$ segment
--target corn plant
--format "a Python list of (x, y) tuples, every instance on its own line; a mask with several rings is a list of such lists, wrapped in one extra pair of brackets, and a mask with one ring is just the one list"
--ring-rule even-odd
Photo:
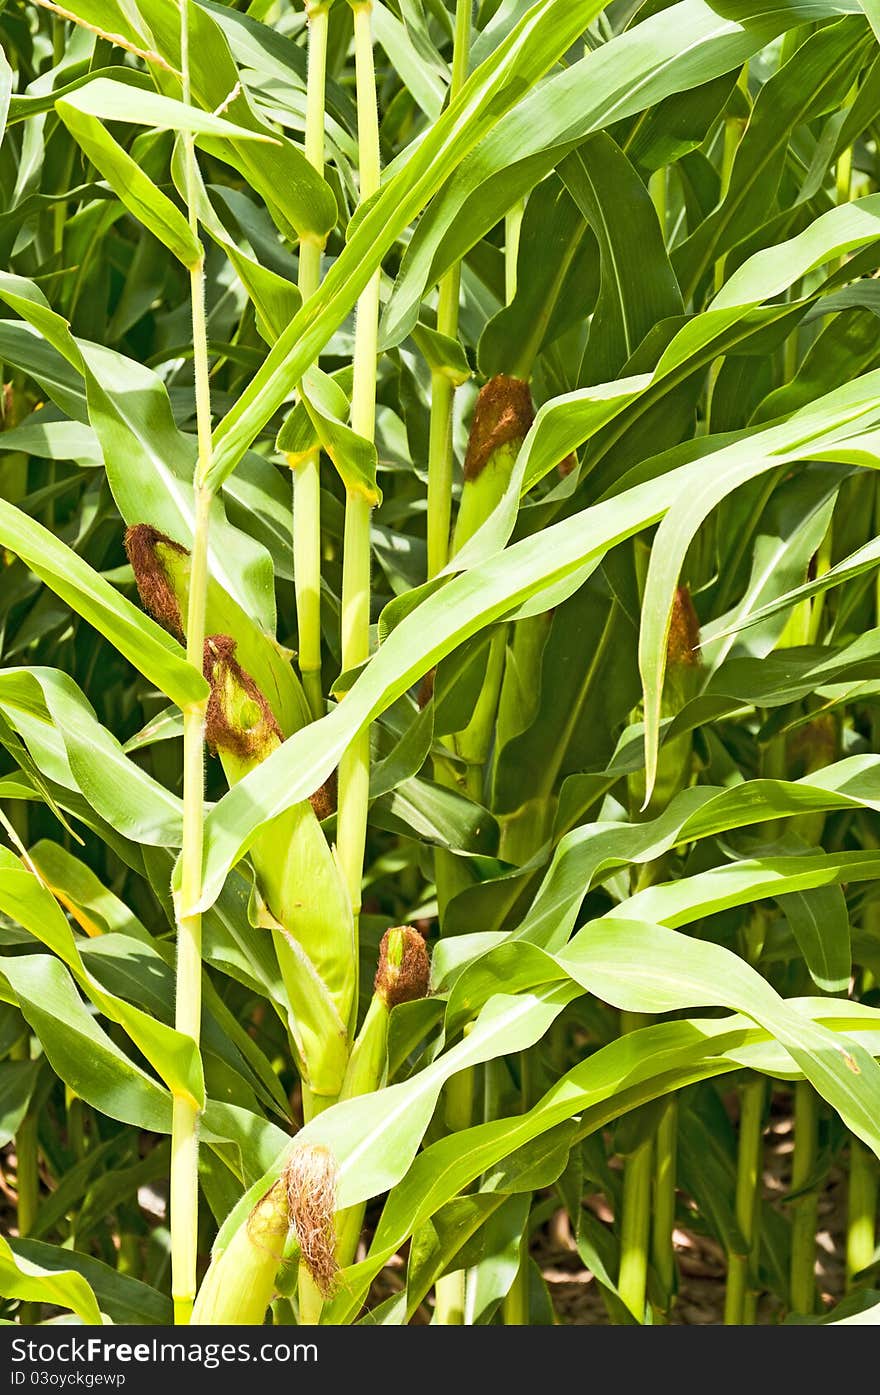
[[(880, 1137), (880, 494), (880, 49), (880, 7), (860, 0), (530, 0), (11, 0), (0, 6), (0, 273), (2, 640), (0, 679), (0, 1124), (3, 1148), (2, 1319), (215, 1324), (547, 1324), (556, 1320), (539, 1248), (551, 1228), (595, 1279), (610, 1324), (681, 1321), (679, 1234), (709, 1237), (726, 1257), (719, 1321), (880, 1321), (876, 1223)], [(830, 1177), (847, 1183), (838, 1288), (817, 1282), (817, 1236)], [(763, 1187), (770, 1119), (794, 1131), (781, 1193)]]

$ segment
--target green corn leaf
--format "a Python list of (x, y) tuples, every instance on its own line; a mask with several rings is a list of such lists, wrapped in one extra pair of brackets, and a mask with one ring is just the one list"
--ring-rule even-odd
[(98, 722), (90, 705), (67, 674), (37, 668), (28, 670), (7, 669), (0, 672), (0, 701), (9, 719), (24, 738), (39, 769), (53, 782), (81, 792), (98, 814), (125, 836), (142, 843), (180, 845), (182, 816), (180, 801), (124, 754), (117, 740)]
[(5, 133), (9, 112), (13, 81), (13, 75), (11, 67), (4, 53), (0, 59), (0, 141)]
[(799, 602), (820, 594), (867, 572), (873, 571), (880, 562), (880, 539), (874, 539), (815, 579), (794, 588), (740, 619), (738, 615), (734, 624), (715, 631), (715, 638), (722, 639), (739, 633), (742, 629), (759, 624), (790, 609)]
[(41, 1069), (40, 1061), (35, 1060), (6, 1060), (0, 1073), (0, 1146), (5, 1146), (12, 1140), (29, 1109)]
[[(539, 200), (529, 200), (523, 218), (517, 262), (517, 288), (515, 298), (488, 321), (479, 339), (478, 360), (481, 372), (487, 377), (502, 372), (528, 379), (536, 356), (582, 316), (586, 308), (594, 303), (598, 287), (598, 263), (596, 245), (582, 213), (561, 180), (552, 174), (544, 184), (544, 196)], [(412, 334), (417, 343), (424, 329), (419, 324)]]
[(49, 840), (42, 840), (28, 848), (28, 854), (42, 881), (88, 935), (122, 934), (147, 943), (150, 937), (144, 925), (125, 903), (103, 884), (91, 868), (61, 845)]
[(776, 36), (805, 21), (862, 12), (856, 0), (826, 5), (773, 0), (758, 11), (748, 4), (726, 6), (723, 15), (703, 0), (682, 0), (646, 17), (533, 89), (478, 145), (430, 206), (408, 248), (384, 320), (384, 347), (399, 343), (410, 330), (425, 292), (585, 137), (609, 123), (643, 111), (669, 95), (688, 90), (696, 84), (738, 69)]
[[(361, 1096), (329, 1108), (297, 1136), (297, 1147), (308, 1141), (328, 1147), (339, 1165), (338, 1186), (339, 1207), (343, 1209), (392, 1186), (403, 1176), (418, 1147), (445, 1080), (461, 1070), (536, 1041), (577, 991), (570, 985), (517, 996), (498, 995), (484, 1009), (469, 1036), (412, 1079), (384, 1090), (381, 1094), (381, 1110), (376, 1096)], [(258, 1194), (254, 1188), (254, 1198), (247, 1197), (227, 1219), (218, 1238), (217, 1251), (223, 1249)], [(284, 1162), (283, 1157), (259, 1184), (263, 1191), (278, 1177)]]
[[(627, 919), (631, 914), (676, 928), (728, 908), (779, 894), (802, 893), (818, 888), (880, 877), (880, 855), (870, 852), (848, 853), (748, 858), (673, 882), (649, 888), (623, 901), (608, 916)], [(835, 937), (833, 922), (829, 926), (829, 937)], [(849, 967), (847, 957), (847, 971), (843, 977), (848, 981)]]
[(373, 506), (382, 501), (376, 478), (378, 456), (375, 445), (355, 433), (341, 418), (349, 413), (349, 402), (340, 385), (319, 370), (312, 369), (301, 384), (301, 400), (311, 426), (311, 432), (304, 431), (304, 424), (298, 424), (296, 409), (292, 417), (290, 427), (281, 427), (276, 448), (287, 453), (302, 454), (305, 441), (312, 436), (330, 458), (349, 493), (363, 498)]
[[(340, 1206), (352, 1205), (371, 1189), (384, 1190), (401, 1178), (427, 1120), (425, 1108), (444, 1078), (495, 1049), (499, 1032), (527, 1032), (535, 1017), (560, 1010), (574, 981), (617, 1006), (636, 1011), (661, 1012), (718, 1002), (719, 994), (740, 1006), (783, 1045), (800, 1067), (870, 1145), (880, 1152), (880, 1137), (871, 1100), (880, 1089), (880, 1066), (850, 1035), (839, 1039), (786, 1004), (755, 971), (720, 946), (696, 943), (662, 928), (618, 919), (588, 926), (555, 961), (547, 955), (543, 979), (569, 978), (568, 987), (548, 987), (515, 996), (496, 994), (484, 1006), (468, 1036), (409, 1082), (385, 1090), (380, 1102), (368, 1097), (339, 1104), (315, 1120), (296, 1139), (299, 1147), (307, 1140), (329, 1147), (339, 1166)], [(245, 1202), (228, 1219), (217, 1242), (220, 1251), (247, 1212)], [(279, 1174), (284, 1159), (259, 1184), (264, 1191)], [(535, 1136), (523, 1128), (521, 1142)], [(695, 1049), (690, 1034), (689, 1055)]]
[[(345, 1271), (346, 1288), (331, 1308), (329, 1321), (345, 1323), (360, 1304), (371, 1280), (409, 1234), (450, 1198), (513, 1151), (564, 1120), (580, 1114), (579, 1135), (583, 1137), (601, 1129), (621, 1113), (690, 1083), (735, 1069), (741, 1056), (756, 1068), (774, 1073), (780, 1051), (764, 1055), (766, 1034), (738, 1017), (662, 1023), (627, 1034), (603, 1048), (565, 1074), (528, 1113), (477, 1126), (433, 1143), (418, 1156), (386, 1206), (367, 1259)], [(829, 1007), (827, 1000), (801, 1000), (796, 1006), (811, 1021), (821, 1022)], [(857, 1007), (866, 1022), (871, 1010)], [(874, 1014), (875, 1033), (880, 1019)], [(880, 1048), (876, 1035), (874, 1050)]]
[(102, 1311), (116, 1324), (143, 1325), (171, 1325), (172, 1305), (167, 1297), (149, 1285), (89, 1255), (33, 1239), (11, 1239), (10, 1248), (19, 1259), (39, 1266), (49, 1274), (68, 1271), (80, 1276), (92, 1290)]
[[(195, 205), (200, 225), (225, 251), (253, 302), (258, 318), (258, 325), (269, 343), (273, 343), (301, 307), (301, 297), (296, 286), (270, 268), (262, 265), (251, 248), (242, 247), (232, 237), (214, 207), (196, 165), (195, 174)], [(179, 192), (185, 197), (186, 183), (182, 149), (177, 145), (172, 160), (172, 174)]]
[(5, 1237), (0, 1237), (0, 1289), (6, 1297), (20, 1300), (24, 1302), (49, 1303), (74, 1313), (85, 1323), (100, 1325), (102, 1321), (97, 1299), (89, 1283), (72, 1268), (54, 1271), (42, 1268), (39, 1264), (12, 1249)]
[[(86, 155), (106, 179), (130, 213), (152, 233), (189, 270), (198, 267), (202, 258), (202, 248), (183, 214), (112, 137), (98, 118), (67, 99), (55, 103), (59, 115)], [(139, 94), (137, 104), (128, 96), (129, 107), (136, 110), (145, 94)]]
[[(310, 236), (322, 241), (337, 222), (337, 203), (329, 186), (310, 164), (303, 151), (260, 117), (240, 77), (222, 26), (206, 6), (189, 2), (190, 78), (194, 102), (208, 113), (223, 108), (225, 119), (248, 132), (247, 137), (221, 138), (206, 134), (197, 137), (201, 149), (235, 166), (249, 187), (259, 192), (278, 227), (288, 237)], [(180, 71), (180, 15), (161, 0), (140, 0), (140, 7), (161, 54), (169, 67)], [(156, 82), (173, 97), (180, 90), (177, 81), (169, 78), (167, 68), (153, 67)], [(253, 133), (269, 138), (272, 143), (254, 144)]]
[(260, 370), (215, 433), (215, 459), (209, 482), (216, 486), (233, 470), (246, 449), (287, 395), (290, 385), (301, 379), (361, 292), (395, 240), (480, 139), (516, 100), (524, 83), (534, 82), (558, 59), (602, 7), (596, 0), (540, 0), (483, 67), (472, 74), (458, 98), (441, 116), (404, 166), (367, 206), (350, 232), (346, 248), (328, 273), (318, 294), (306, 304), (278, 341)]
[(582, 384), (608, 382), (623, 368), (650, 329), (659, 321), (683, 313), (681, 293), (668, 258), (656, 212), (639, 176), (614, 141), (604, 133), (596, 133), (559, 164), (559, 172), (575, 202), (595, 232), (600, 248), (601, 280), (579, 379)]
[(204, 680), (186, 661), (181, 646), (154, 622), (118, 592), (81, 558), (45, 528), (4, 500), (0, 500), (0, 542), (18, 557), (77, 613), (108, 639), (130, 662), (173, 701), (182, 707), (203, 699), (208, 690)]
[[(111, 33), (145, 60), (162, 92), (145, 94), (156, 103), (157, 123), (175, 130), (175, 122), (204, 123), (205, 129), (196, 137), (203, 148), (234, 164), (250, 185), (263, 195), (274, 218), (286, 234), (325, 236), (335, 224), (337, 212), (333, 193), (298, 148), (257, 116), (246, 90), (241, 88), (238, 70), (222, 27), (205, 6), (189, 3), (190, 68), (194, 113), (176, 98), (180, 92), (180, 11), (170, 9), (163, 0), (140, 0), (138, 12), (112, 0), (78, 0), (69, 12), (73, 19), (101, 33)], [(131, 120), (132, 103), (115, 90), (106, 99), (127, 111), (120, 119)], [(225, 109), (223, 117), (212, 115), (220, 108)], [(254, 152), (254, 141), (259, 142), (259, 154)], [(106, 79), (98, 79), (104, 89), (108, 86)]]
[(880, 763), (876, 757), (852, 757), (795, 782), (755, 780), (724, 791), (701, 785), (678, 794), (663, 813), (650, 822), (628, 825), (588, 824), (565, 835), (559, 843), (539, 892), (517, 931), (516, 936), (548, 948), (561, 948), (573, 927), (579, 906), (589, 886), (600, 883), (612, 869), (631, 863), (641, 865), (654, 861), (671, 849), (741, 827), (804, 813), (864, 807), (873, 810), (880, 805)]
[(788, 921), (814, 982), (823, 991), (831, 993), (846, 992), (852, 972), (851, 938), (849, 916), (843, 892), (839, 887), (826, 887), (781, 895), (779, 904)]
[[(860, 389), (873, 383), (872, 374), (820, 399), (779, 426), (722, 450), (716, 455), (716, 471), (688, 489), (679, 506), (673, 501), (658, 531), (645, 586), (639, 653), (644, 695), (647, 793), (650, 797), (656, 771), (661, 696), (666, 665), (666, 643), (675, 590), (690, 541), (713, 509), (734, 490), (765, 471), (795, 459), (832, 457), (847, 461), (847, 449), (836, 449), (837, 443), (874, 425), (873, 408)], [(847, 206), (838, 211), (846, 213), (856, 206)], [(732, 282), (728, 282), (724, 293), (728, 296)], [(764, 253), (753, 259), (756, 264)]]
[[(99, 440), (109, 480), (122, 515), (131, 524), (147, 522), (185, 546), (191, 546), (195, 515), (192, 481), (197, 451), (195, 441), (176, 428), (166, 387), (152, 370), (106, 348), (75, 339), (66, 320), (52, 310), (39, 288), (23, 277), (1, 274), (0, 296), (38, 330), (86, 383), (86, 411)], [(229, 524), (221, 501), (212, 501), (210, 554), (212, 578), (270, 634), (276, 625), (271, 560), (261, 546)]]
[(2, 975), (9, 983), (22, 1012), (40, 1040), (52, 1069), (74, 1092), (100, 1112), (133, 1126), (159, 1133), (171, 1132), (171, 1095), (121, 1051), (97, 1023), (77, 993), (71, 975), (58, 958), (40, 954), (4, 958)]
[(736, 153), (727, 194), (718, 209), (676, 250), (674, 261), (686, 300), (690, 298), (709, 266), (745, 236), (769, 214), (782, 171), (792, 128), (839, 105), (849, 89), (869, 40), (864, 34), (864, 20), (852, 18), (820, 28), (775, 75), (764, 83), (749, 122), (748, 129)]
[(71, 110), (101, 122), (116, 121), (147, 126), (153, 129), (168, 130), (228, 139), (273, 142), (273, 137), (266, 132), (245, 129), (219, 116), (155, 92), (140, 90), (135, 101), (129, 85), (103, 77), (97, 77), (60, 100), (55, 104), (66, 124)]
[[(10, 852), (0, 848), (0, 908), (58, 955), (98, 1008), (112, 1020), (119, 1023), (173, 1091), (190, 1097), (203, 1105), (204, 1093), (198, 1049), (193, 1041), (122, 998), (106, 993), (85, 965), (66, 919), (51, 894), (29, 870)], [(7, 974), (15, 986), (18, 963)]]
[(648, 793), (653, 785), (659, 729), (659, 707), (666, 656), (666, 638), (673, 597), (687, 543), (712, 507), (740, 484), (802, 456), (843, 452), (839, 443), (877, 421), (876, 374), (869, 374), (778, 426), (717, 452), (716, 469), (708, 475), (701, 460), (652, 482), (645, 483), (520, 542), (450, 581), (398, 624), (340, 706), (302, 736), (286, 743), (259, 767), (259, 797), (254, 774), (240, 783), (207, 819), (205, 905), (215, 897), (227, 869), (244, 853), (258, 827), (317, 788), (333, 769), (349, 740), (459, 643), (535, 597), (538, 610), (559, 602), (551, 587), (575, 577), (580, 584), (610, 547), (672, 511), (661, 529), (665, 545), (651, 553), (640, 642), (640, 658), (645, 694), (645, 744)]

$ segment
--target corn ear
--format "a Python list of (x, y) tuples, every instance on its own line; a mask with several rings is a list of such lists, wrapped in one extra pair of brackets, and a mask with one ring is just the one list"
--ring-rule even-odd
[(262, 1325), (268, 1307), (275, 1293), (276, 1280), (290, 1226), (286, 1180), (283, 1176), (262, 1198), (232, 1237), (225, 1250), (214, 1257), (198, 1293), (191, 1320), (192, 1325)]
[(463, 546), (489, 516), (499, 502), (509, 483), (516, 458), (534, 419), (534, 412), (529, 385), (522, 380), (501, 374), (489, 380), (479, 394), (473, 417), (464, 465), (464, 482), (452, 545), (453, 556)]
[[(249, 853), (258, 879), (252, 920), (272, 929), (292, 1016), (290, 1026), (308, 1088), (316, 1095), (335, 1098), (341, 1089), (347, 1062), (356, 985), (354, 924), (351, 909), (333, 851), (328, 844), (311, 804), (305, 801), (284, 812), (259, 834)], [(207, 717), (207, 740), (220, 758), (229, 784), (234, 785), (277, 748), (282, 737), (273, 713), (252, 676), (238, 664), (234, 641), (223, 635), (206, 639), (204, 668), (212, 688)], [(331, 798), (326, 789), (315, 797), (323, 804)]]
[(346, 1099), (382, 1088), (386, 1081), (388, 1030), (391, 1009), (396, 1005), (426, 997), (431, 966), (423, 937), (410, 926), (390, 928), (383, 937), (371, 1003), (352, 1050), (341, 1097)]
[[(481, 390), (474, 410), (464, 464), (464, 481), (452, 546), (454, 556), (492, 513), (509, 485), (516, 458), (535, 417), (530, 387), (523, 379), (500, 374), (489, 380)], [(479, 798), (482, 792), (478, 787), (491, 745), (505, 665), (506, 631), (502, 629), (493, 636), (484, 683), (470, 722), (455, 738), (455, 749), (473, 771), (468, 777), (468, 793)]]
[[(228, 634), (235, 638), (239, 660), (265, 695), (285, 737), (292, 734), (310, 721), (308, 706), (300, 683), (290, 663), (291, 654), (261, 629), (215, 580), (209, 577), (206, 610), (206, 633)], [(128, 529), (125, 538), (126, 548), (144, 608), (179, 639), (183, 637), (182, 617), (187, 616), (191, 554), (185, 548), (149, 525), (140, 524)]]
[[(318, 814), (308, 801), (293, 807), (262, 831), (249, 853), (258, 881), (253, 920), (272, 929), (290, 1011), (290, 1031), (307, 1091), (333, 1100), (341, 1089), (347, 1064), (356, 989), (355, 932), (350, 904), (332, 851), (317, 819), (328, 816), (336, 802), (330, 782), (313, 796)], [(207, 623), (216, 630), (205, 643), (205, 671), (212, 688), (205, 722), (208, 744), (220, 759), (230, 787), (244, 777), (310, 718), (304, 695), (287, 657), (215, 583), (209, 583)], [(173, 632), (182, 635), (182, 618), (187, 612), (190, 558), (185, 548), (146, 524), (127, 530), (126, 546), (144, 605)]]

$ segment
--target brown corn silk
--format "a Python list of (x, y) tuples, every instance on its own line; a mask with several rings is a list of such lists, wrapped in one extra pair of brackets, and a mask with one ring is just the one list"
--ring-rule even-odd
[(336, 1255), (336, 1236), (335, 1223), (337, 1172), (335, 1162), (329, 1150), (323, 1146), (306, 1144), (295, 1151), (285, 1169), (283, 1179), (287, 1192), (289, 1216), (300, 1246), (302, 1259), (320, 1292), (325, 1296), (330, 1293), (339, 1267)]
[(522, 442), (534, 422), (534, 410), (529, 384), (520, 379), (501, 374), (489, 380), (480, 391), (474, 411), (464, 465), (464, 476), (467, 481), (477, 478), (495, 451), (509, 442)]
[(186, 556), (187, 549), (150, 525), (138, 524), (127, 529), (124, 538), (125, 550), (132, 568), (142, 604), (155, 620), (180, 640), (184, 640), (184, 630), (179, 604), (161, 556), (161, 548)]
[(430, 962), (424, 939), (418, 931), (408, 926), (389, 928), (381, 940), (379, 961), (374, 986), (376, 991), (389, 1008), (427, 996), (430, 971)]

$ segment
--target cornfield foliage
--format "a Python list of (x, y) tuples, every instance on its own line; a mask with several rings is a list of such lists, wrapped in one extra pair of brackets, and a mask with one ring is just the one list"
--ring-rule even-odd
[[(875, 1235), (880, 1147), (880, 714), (880, 4), (868, 0), (306, 0), (1, 0), (0, 361), (2, 368), (0, 770), (0, 1142), (3, 1146), (2, 1320), (137, 1323), (546, 1324), (555, 1320), (537, 1244), (550, 1226), (594, 1277), (610, 1324), (677, 1321), (678, 1234), (706, 1237), (725, 1255), (724, 1321), (880, 1321)], [(836, 1238), (846, 1282), (828, 1297), (816, 1282), (817, 1232), (829, 1177), (846, 1178), (847, 1212)], [(762, 1184), (768, 1120), (794, 1121), (783, 1187)]]

